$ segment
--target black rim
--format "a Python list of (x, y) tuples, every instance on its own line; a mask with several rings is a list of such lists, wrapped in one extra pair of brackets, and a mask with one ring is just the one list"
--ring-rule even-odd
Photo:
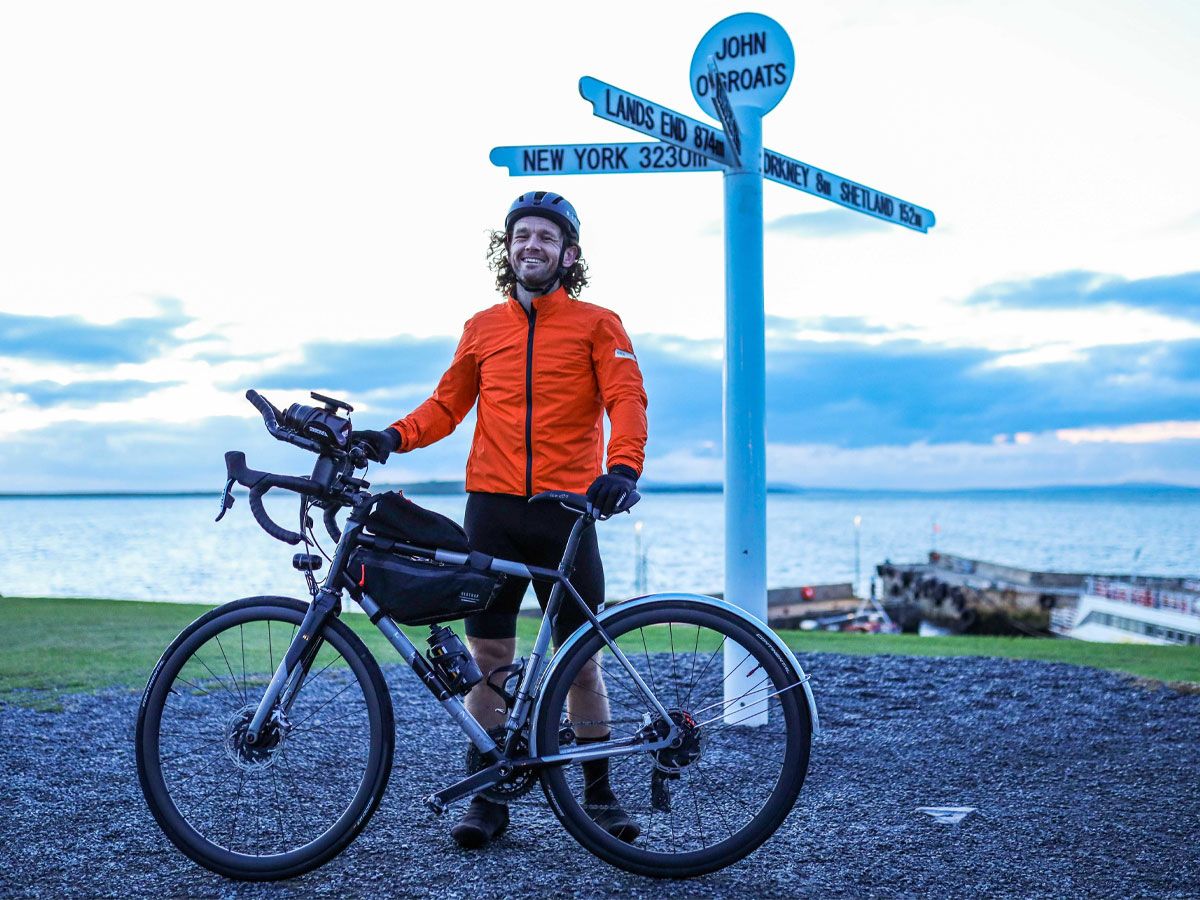
[[(807, 766), (809, 726), (796, 676), (772, 648), (737, 621), (709, 610), (675, 605), (669, 610), (636, 611), (609, 626), (632, 664), (683, 728), (682, 746), (655, 754), (642, 753), (610, 760), (610, 781), (620, 805), (641, 830), (632, 845), (613, 837), (592, 821), (603, 817), (584, 793), (589, 784), (580, 765), (547, 772), (546, 784), (553, 804), (570, 831), (589, 849), (614, 863), (652, 874), (699, 874), (742, 857), (769, 836), (791, 809)], [(566, 686), (584, 666), (598, 666), (603, 673), (611, 708), (610, 727), (614, 737), (627, 737), (660, 725), (661, 718), (607, 648), (596, 661), (588, 657), (603, 645), (596, 636), (580, 644), (548, 695), (539, 737), (539, 753), (553, 752), (560, 746), (558, 723), (550, 721), (564, 709)], [(728, 648), (733, 673), (748, 675), (746, 687), (737, 692), (741, 703), (726, 703), (724, 658)], [(762, 710), (767, 710), (767, 723), (754, 724)]]
[(303, 612), (281, 607), (250, 607), (230, 612), (195, 629), (159, 667), (146, 705), (139, 749), (148, 801), (168, 836), (201, 863), (220, 870), (287, 870), (337, 849), (365, 824), (364, 810), (378, 800), (385, 751), (384, 716), (371, 674), (350, 645), (328, 631), (290, 710), (266, 727), (254, 747), (244, 740), (245, 726), (262, 691), (295, 633)]

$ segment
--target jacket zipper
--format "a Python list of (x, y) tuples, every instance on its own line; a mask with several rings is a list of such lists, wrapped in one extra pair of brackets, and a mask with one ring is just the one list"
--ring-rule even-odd
[(536, 309), (531, 305), (527, 312), (528, 324), (528, 329), (526, 363), (526, 409), (525, 432), (526, 456), (526, 496), (533, 496), (532, 485), (533, 461), (532, 438), (533, 373), (534, 331), (536, 319)]

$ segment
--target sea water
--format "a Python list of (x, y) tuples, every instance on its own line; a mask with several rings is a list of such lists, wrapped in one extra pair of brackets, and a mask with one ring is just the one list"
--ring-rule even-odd
[[(774, 588), (851, 581), (865, 592), (877, 563), (923, 561), (931, 549), (1030, 569), (1200, 577), (1200, 491), (1147, 488), (921, 494), (859, 493), (771, 493), (768, 500), (768, 585)], [(7, 596), (71, 596), (214, 603), (260, 593), (306, 597), (304, 577), (290, 567), (295, 548), (270, 539), (253, 521), (244, 495), (218, 524), (214, 497), (115, 497), (0, 498), (0, 594)], [(679, 590), (709, 593), (723, 590), (723, 497), (718, 493), (648, 492), (632, 513), (597, 525), (610, 598), (630, 596), (639, 585), (636, 546), (643, 548), (646, 591)], [(461, 522), (464, 496), (412, 495), (418, 502)], [(280, 524), (295, 530), (299, 506), (294, 496), (271, 496), (267, 507)]]

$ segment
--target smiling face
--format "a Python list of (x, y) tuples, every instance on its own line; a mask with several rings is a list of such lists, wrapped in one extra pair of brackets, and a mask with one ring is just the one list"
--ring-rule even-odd
[[(547, 285), (557, 276), (560, 254), (563, 250), (564, 234), (559, 225), (550, 219), (537, 216), (525, 216), (514, 224), (508, 242), (509, 261), (520, 282), (530, 285)], [(578, 258), (580, 248), (571, 244), (562, 255), (562, 266), (569, 269)]]

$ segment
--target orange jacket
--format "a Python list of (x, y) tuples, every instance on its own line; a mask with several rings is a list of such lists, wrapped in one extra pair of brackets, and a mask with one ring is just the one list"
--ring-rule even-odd
[(400, 452), (430, 445), (451, 433), (478, 400), (477, 421), (466, 472), (466, 491), (528, 495), (547, 490), (585, 491), (603, 470), (603, 411), (607, 411), (611, 427), (607, 463), (628, 465), (641, 475), (647, 431), (647, 398), (630, 341), (617, 315), (602, 307), (569, 298), (563, 288), (534, 299), (531, 315), (512, 297), (473, 316), (466, 324), (452, 362), (430, 399), (391, 426), (401, 433)]

